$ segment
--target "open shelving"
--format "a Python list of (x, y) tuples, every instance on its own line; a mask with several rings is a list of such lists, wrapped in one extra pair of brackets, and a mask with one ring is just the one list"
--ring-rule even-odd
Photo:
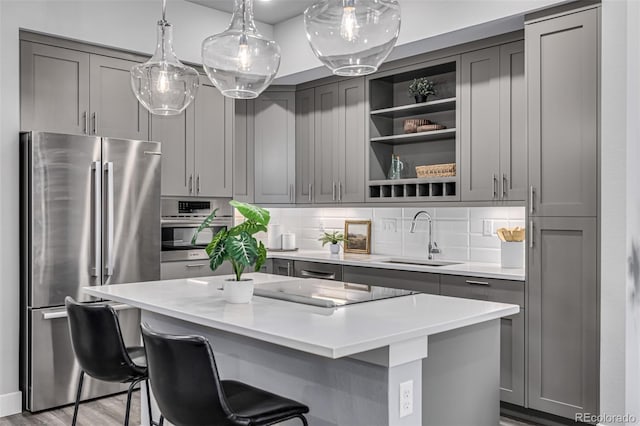
[[(374, 202), (425, 201), (450, 201), (459, 200), (459, 176), (422, 179), (416, 176), (416, 166), (450, 163), (458, 163), (459, 155), (459, 143), (456, 127), (458, 119), (457, 102), (458, 98), (458, 57), (453, 57), (415, 65), (373, 76), (368, 79), (369, 89), (369, 162), (367, 200)], [(408, 94), (408, 87), (414, 78), (426, 77), (435, 82), (437, 94), (429, 97), (428, 102), (416, 103)], [(423, 132), (405, 133), (404, 122), (408, 119), (425, 119), (434, 124), (444, 125), (445, 129)], [(397, 155), (404, 164), (402, 179), (396, 180), (387, 179), (392, 157)]]

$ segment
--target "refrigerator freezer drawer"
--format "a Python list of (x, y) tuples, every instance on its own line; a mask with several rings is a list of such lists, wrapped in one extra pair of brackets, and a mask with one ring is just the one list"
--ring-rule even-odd
[[(26, 408), (30, 411), (39, 411), (67, 404), (73, 403), (75, 399), (76, 389), (80, 371), (80, 367), (75, 359), (71, 344), (67, 317), (65, 308), (52, 308), (48, 309), (34, 309), (30, 311), (30, 330), (29, 341), (31, 358), (29, 362), (29, 394), (26, 400)], [(127, 346), (141, 345), (139, 326), (140, 322), (140, 310), (122, 305), (118, 305), (117, 309), (123, 337)], [(102, 382), (86, 376), (84, 381), (82, 399), (90, 399), (127, 390), (127, 384)]]

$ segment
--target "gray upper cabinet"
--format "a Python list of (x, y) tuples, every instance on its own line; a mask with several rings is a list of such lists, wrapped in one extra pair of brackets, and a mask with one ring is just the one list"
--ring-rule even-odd
[(296, 135), (295, 139), (296, 151), (296, 203), (301, 204), (313, 203), (314, 177), (314, 156), (315, 124), (314, 113), (315, 109), (314, 100), (315, 89), (311, 88), (296, 92)]
[(136, 62), (21, 40), (21, 128), (25, 130), (39, 130), (75, 134), (94, 134), (104, 136), (140, 140), (149, 140), (149, 115), (146, 109), (139, 104), (131, 89), (130, 76), (130, 69)]
[(266, 203), (287, 204), (295, 202), (295, 92), (277, 92), (264, 92), (260, 97), (255, 99), (255, 203)]
[(231, 197), (233, 190), (232, 184), (233, 176), (233, 123), (234, 105), (233, 100), (226, 98), (214, 87), (206, 76), (201, 76), (201, 85), (195, 100), (194, 153), (195, 157), (194, 162), (195, 195), (203, 197)]
[(188, 196), (192, 195), (194, 182), (193, 177), (194, 149), (193, 139), (194, 119), (194, 106), (190, 105), (185, 112), (174, 116), (165, 116), (151, 115), (150, 139), (162, 143), (162, 152), (161, 191), (162, 195), (171, 196)]
[(365, 81), (363, 77), (348, 80), (339, 83), (339, 98), (340, 112), (338, 124), (339, 133), (338, 142), (338, 162), (339, 168), (338, 193), (338, 202), (360, 203), (365, 201), (365, 151), (366, 147), (365, 134), (366, 117), (365, 102)]
[(88, 126), (89, 114), (89, 69), (90, 55), (83, 52), (25, 41), (21, 41), (20, 46), (21, 63), (20, 68), (21, 116), (21, 130), (44, 130), (53, 132), (73, 134), (85, 134), (89, 132)]
[(151, 116), (151, 139), (162, 143), (163, 156), (162, 173), (162, 195), (170, 196), (232, 197), (232, 127), (233, 101), (227, 100), (210, 84), (206, 78), (201, 76), (201, 85), (195, 100), (182, 114), (175, 116)]
[(597, 216), (597, 194), (598, 162), (597, 158), (598, 110), (598, 9), (589, 9), (556, 18), (532, 23), (525, 26), (528, 93), (528, 150), (529, 154), (530, 214), (537, 216)]
[(315, 88), (315, 173), (314, 190), (316, 203), (334, 203), (338, 201), (339, 161), (339, 139), (340, 135), (339, 126), (340, 109), (339, 98), (339, 85), (336, 83)]
[(499, 193), (498, 184), (500, 164), (499, 116), (500, 96), (500, 47), (487, 48), (462, 55), (461, 64), (461, 80), (462, 84), (461, 93), (461, 117), (462, 121), (461, 132), (461, 168), (462, 188), (461, 197), (463, 201), (474, 201), (495, 200), (499, 199)]
[(527, 104), (525, 72), (524, 41), (518, 41), (500, 46), (500, 195), (501, 199), (522, 201), (526, 200), (527, 170), (527, 132)]
[(576, 413), (597, 412), (599, 395), (598, 384), (598, 355), (599, 351), (598, 336), (597, 234), (596, 218), (552, 217), (537, 217), (532, 220), (533, 238), (529, 240), (528, 267), (528, 284), (529, 288), (528, 313), (529, 334), (528, 359), (528, 401), (531, 408), (573, 419)]
[(130, 75), (130, 69), (137, 63), (126, 60), (97, 55), (90, 55), (90, 92), (91, 116), (91, 127), (94, 134), (111, 137), (139, 140), (149, 140), (149, 113), (138, 101), (131, 88)]
[(472, 52), (462, 55), (462, 102), (461, 153), (462, 201), (501, 201), (511, 200), (524, 201), (526, 194), (526, 88), (524, 76), (524, 41), (520, 41)]
[(239, 201), (253, 203), (254, 201), (254, 179), (255, 173), (254, 144), (254, 100), (235, 100), (235, 106), (233, 144), (233, 198)]

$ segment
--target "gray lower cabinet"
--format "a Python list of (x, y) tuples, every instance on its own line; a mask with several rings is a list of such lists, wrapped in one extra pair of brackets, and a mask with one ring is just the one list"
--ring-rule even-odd
[(308, 204), (314, 201), (313, 195), (315, 166), (314, 162), (315, 120), (314, 114), (315, 108), (315, 90), (312, 88), (296, 92), (296, 116), (295, 120), (296, 134), (295, 138), (296, 152), (296, 190), (295, 199), (297, 204)]
[(209, 276), (225, 275), (233, 273), (230, 263), (226, 262), (222, 264), (219, 268), (214, 271), (211, 271), (208, 260), (202, 260), (200, 261), (161, 262), (161, 279), (165, 280), (202, 277)]
[(294, 261), (286, 259), (277, 259), (273, 258), (275, 259), (271, 259), (271, 273), (276, 275), (293, 276), (294, 270)]
[(233, 146), (232, 129), (233, 102), (223, 97), (215, 87), (211, 85), (206, 77), (201, 76), (201, 84), (196, 99), (182, 114), (174, 116), (151, 116), (150, 139), (162, 143), (163, 156), (162, 167), (162, 196), (232, 197), (232, 164)]
[(255, 104), (255, 202), (261, 204), (289, 204), (295, 202), (295, 92), (277, 92), (265, 92), (259, 97), (254, 100)]
[(597, 216), (598, 146), (598, 76), (599, 62), (598, 9), (594, 8), (551, 19), (528, 23), (525, 27), (528, 93), (528, 139), (530, 202), (530, 214), (537, 216)]
[(302, 278), (311, 278), (331, 280), (342, 281), (343, 279), (343, 266), (339, 264), (322, 263), (305, 261), (294, 261), (294, 276)]
[(501, 348), (500, 399), (505, 402), (525, 406), (525, 313), (524, 309), (525, 297), (524, 282), (449, 275), (441, 275), (440, 291), (441, 295), (504, 303), (516, 304), (521, 307), (521, 311), (517, 314), (501, 319)]
[(526, 88), (524, 76), (524, 41), (519, 41), (462, 54), (461, 67), (462, 90), (461, 113), (462, 118), (461, 135), (461, 165), (462, 201), (487, 201), (526, 200)]
[(599, 388), (598, 357), (599, 352), (597, 262), (597, 219), (580, 217), (534, 217), (529, 225), (530, 237), (528, 255), (529, 292), (528, 309), (529, 338), (528, 355), (528, 404), (531, 408), (573, 419), (576, 413), (598, 413)]
[(21, 129), (26, 130), (37, 130), (76, 134), (94, 134), (109, 137), (142, 140), (149, 140), (149, 113), (137, 100), (131, 89), (130, 76), (130, 69), (137, 62), (27, 41), (20, 41), (21, 65), (20, 91), (21, 101)]
[(238, 201), (254, 203), (255, 181), (254, 125), (254, 100), (236, 100), (235, 105), (233, 147), (233, 198)]
[(343, 266), (343, 281), (353, 283), (409, 290), (414, 291), (431, 294), (440, 294), (440, 275), (430, 273), (382, 269), (353, 266)]

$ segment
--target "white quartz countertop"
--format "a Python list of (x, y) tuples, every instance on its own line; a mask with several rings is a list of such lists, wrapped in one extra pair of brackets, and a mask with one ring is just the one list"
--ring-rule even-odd
[[(447, 331), (519, 313), (519, 307), (515, 305), (423, 294), (410, 295), (335, 308), (325, 308), (254, 296), (251, 303), (235, 305), (224, 302), (220, 288), (229, 276), (215, 276), (195, 279), (183, 279), (88, 287), (82, 289), (87, 293), (97, 297), (124, 303), (138, 308), (208, 327), (214, 328), (333, 359), (347, 356), (387, 346), (391, 344)], [(259, 273), (244, 275), (253, 279), (257, 287), (262, 283), (302, 279)]]
[(431, 266), (394, 263), (388, 263), (389, 260), (398, 258), (384, 255), (341, 253), (336, 255), (329, 253), (328, 249), (323, 251), (313, 250), (302, 250), (290, 252), (268, 252), (268, 258), (297, 260), (376, 268), (446, 274), (521, 281), (525, 280), (525, 268), (503, 268), (498, 264), (487, 263), (467, 262), (452, 265), (440, 266)]

